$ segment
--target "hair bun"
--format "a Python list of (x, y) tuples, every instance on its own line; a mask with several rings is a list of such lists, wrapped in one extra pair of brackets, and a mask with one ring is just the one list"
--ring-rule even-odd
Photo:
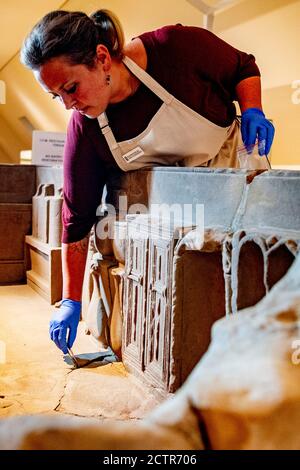
[(94, 22), (95, 25), (99, 26), (104, 27), (106, 23), (110, 21), (110, 17), (107, 11), (103, 9), (99, 10), (97, 10), (97, 11), (90, 15), (90, 19)]
[(104, 9), (100, 9), (91, 14), (90, 17), (97, 29), (98, 33), (98, 40), (104, 44), (108, 49), (113, 56), (121, 58), (123, 54), (124, 40), (124, 35), (122, 27), (120, 22), (116, 15), (109, 10)]

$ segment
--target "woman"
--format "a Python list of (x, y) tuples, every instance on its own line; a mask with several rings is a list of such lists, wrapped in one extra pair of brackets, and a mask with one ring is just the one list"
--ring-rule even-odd
[(64, 190), (62, 251), (63, 273), (63, 304), (50, 323), (50, 337), (65, 354), (75, 339), (80, 315), (82, 287), (88, 244), (88, 235), (95, 220), (107, 174), (117, 168), (126, 171), (156, 165), (171, 165), (238, 166), (233, 146), (238, 130), (234, 100), (238, 100), (242, 113), (242, 138), (250, 152), (257, 138), (265, 144), (264, 153), (268, 154), (275, 133), (272, 124), (265, 118), (261, 104), (260, 74), (253, 56), (235, 49), (208, 31), (195, 27), (167, 26), (153, 32), (144, 33), (125, 46), (122, 28), (114, 15), (106, 10), (99, 10), (90, 17), (80, 12), (55, 11), (48, 14), (35, 26), (25, 41), (21, 53), (22, 62), (33, 71), (36, 78), (46, 91), (62, 101), (66, 108), (74, 110), (68, 128), (64, 159)]

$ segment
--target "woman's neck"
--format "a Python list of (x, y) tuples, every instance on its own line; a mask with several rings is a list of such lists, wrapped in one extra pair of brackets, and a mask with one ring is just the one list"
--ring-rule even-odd
[(140, 82), (126, 67), (123, 62), (117, 62), (117, 63), (113, 61), (111, 71), (111, 83), (112, 91), (110, 100), (110, 104), (117, 103), (123, 101), (134, 94), (137, 90), (140, 84)]
[[(123, 62), (113, 60), (112, 65), (112, 82), (113, 92), (111, 98), (110, 103), (117, 103), (126, 99), (134, 94), (137, 90), (139, 88), (140, 82), (135, 75), (130, 72), (124, 64)], [(146, 71), (147, 65), (147, 54), (144, 46), (142, 42), (138, 37), (124, 47), (124, 54), (134, 61), (139, 66)]]

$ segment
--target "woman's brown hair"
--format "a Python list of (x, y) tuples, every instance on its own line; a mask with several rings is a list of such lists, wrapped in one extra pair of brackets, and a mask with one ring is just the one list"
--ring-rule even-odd
[(95, 62), (96, 48), (98, 44), (102, 44), (106, 46), (111, 56), (116, 58), (121, 59), (124, 45), (124, 36), (121, 24), (116, 16), (108, 10), (98, 10), (89, 17), (84, 12), (71, 12), (60, 10), (56, 10), (45, 15), (34, 27), (24, 41), (21, 51), (21, 61), (24, 65), (33, 70), (37, 70), (48, 61), (57, 57), (63, 56), (72, 64), (84, 64), (89, 67), (93, 67)]

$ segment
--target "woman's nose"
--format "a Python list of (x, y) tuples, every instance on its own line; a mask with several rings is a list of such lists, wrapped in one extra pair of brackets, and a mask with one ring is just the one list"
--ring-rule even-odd
[(72, 97), (66, 94), (61, 94), (63, 95), (60, 95), (61, 100), (64, 105), (67, 111), (73, 108), (76, 103), (76, 100)]

